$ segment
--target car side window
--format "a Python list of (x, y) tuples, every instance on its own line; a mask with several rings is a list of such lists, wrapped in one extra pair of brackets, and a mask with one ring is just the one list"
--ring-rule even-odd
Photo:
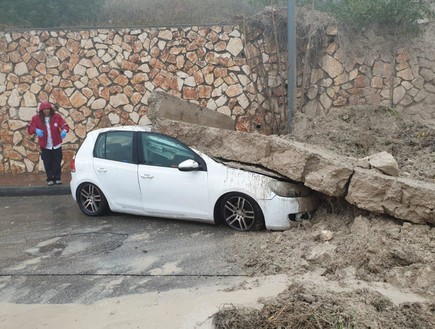
[(97, 158), (103, 158), (103, 160), (106, 156), (106, 133), (102, 133), (104, 134), (99, 134), (99, 135), (95, 144), (93, 152), (93, 156)]
[(141, 133), (141, 142), (144, 160), (144, 164), (148, 165), (166, 167), (177, 168), (180, 163), (188, 159), (194, 160), (196, 158), (196, 154), (188, 147), (176, 140), (170, 137), (162, 135), (149, 133)]
[(115, 131), (102, 134), (98, 137), (94, 150), (94, 157), (110, 160), (128, 163), (133, 163), (133, 132), (119, 131)]

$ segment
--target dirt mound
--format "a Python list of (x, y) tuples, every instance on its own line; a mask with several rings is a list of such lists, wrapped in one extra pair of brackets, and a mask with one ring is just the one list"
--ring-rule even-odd
[(391, 153), (398, 162), (401, 176), (426, 181), (435, 182), (435, 125), (406, 119), (397, 112), (389, 108), (369, 106), (356, 106), (342, 109), (338, 109), (324, 116), (311, 117), (299, 112), (294, 119), (292, 133), (286, 137), (299, 141), (318, 145), (342, 155), (360, 158), (379, 152), (384, 151)]
[(435, 230), (428, 226), (403, 223), (387, 217), (371, 215), (346, 204), (334, 202), (325, 203), (310, 221), (295, 222), (293, 228), (284, 232), (261, 232), (237, 235), (228, 262), (242, 264), (250, 275), (257, 276), (268, 274), (285, 273), (297, 283), (275, 299), (263, 301), (263, 310), (246, 309), (233, 306), (223, 308), (215, 315), (215, 328), (401, 328), (432, 328), (435, 323), (435, 305), (429, 302), (435, 300), (435, 252)]
[(306, 287), (300, 284), (294, 284), (276, 298), (270, 301), (260, 310), (245, 308), (241, 309), (234, 306), (228, 306), (222, 309), (214, 319), (215, 328), (220, 329), (271, 328), (269, 329), (284, 328), (421, 328), (433, 328), (435, 324), (433, 313), (435, 305), (424, 303), (413, 303), (397, 306), (380, 294), (363, 289), (352, 292), (321, 291), (318, 287)]
[(254, 233), (238, 236), (234, 248), (237, 252), (228, 257), (228, 261), (242, 263), (250, 275), (285, 273), (302, 273), (315, 271), (322, 267), (322, 276), (330, 280), (353, 279), (370, 282), (385, 282), (400, 288), (405, 288), (417, 294), (435, 296), (435, 255), (434, 250), (435, 230), (427, 225), (415, 225), (408, 223), (401, 223), (389, 218), (367, 214), (363, 217), (362, 212), (347, 205), (333, 211), (326, 205), (319, 209), (312, 220), (295, 222), (294, 228), (284, 232)]

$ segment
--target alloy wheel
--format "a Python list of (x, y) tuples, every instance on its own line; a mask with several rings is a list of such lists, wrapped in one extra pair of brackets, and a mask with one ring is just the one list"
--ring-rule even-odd
[(260, 208), (254, 200), (248, 196), (240, 193), (235, 193), (226, 196), (223, 200), (222, 214), (225, 222), (231, 228), (238, 231), (247, 231), (260, 229), (263, 225), (264, 219)]
[(78, 194), (79, 196), (78, 200), (80, 208), (86, 215), (91, 216), (97, 216), (103, 214), (107, 209), (107, 202), (104, 195), (101, 191), (95, 184), (85, 183), (79, 187), (79, 191)]

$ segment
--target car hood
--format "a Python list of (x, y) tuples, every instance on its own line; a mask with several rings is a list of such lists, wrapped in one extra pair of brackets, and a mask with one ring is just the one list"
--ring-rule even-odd
[(289, 181), (290, 179), (288, 177), (281, 175), (280, 174), (262, 167), (247, 164), (239, 162), (230, 161), (219, 159), (212, 157), (213, 160), (224, 165), (228, 166), (228, 167), (255, 173), (274, 178), (274, 179), (283, 180)]

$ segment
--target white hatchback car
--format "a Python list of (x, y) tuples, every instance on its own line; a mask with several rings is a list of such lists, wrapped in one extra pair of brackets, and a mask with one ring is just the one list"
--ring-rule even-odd
[(162, 134), (151, 132), (147, 127), (135, 126), (124, 126), (99, 129), (89, 133), (71, 163), (72, 179), (70, 185), (72, 195), (85, 215), (98, 216), (109, 210), (117, 212), (156, 217), (173, 218), (211, 223), (225, 223), (230, 227), (238, 231), (258, 230), (264, 227), (270, 230), (284, 230), (290, 228), (292, 221), (307, 217), (318, 207), (318, 199), (311, 191), (302, 185), (250, 171), (231, 167), (189, 147), (176, 139)]

